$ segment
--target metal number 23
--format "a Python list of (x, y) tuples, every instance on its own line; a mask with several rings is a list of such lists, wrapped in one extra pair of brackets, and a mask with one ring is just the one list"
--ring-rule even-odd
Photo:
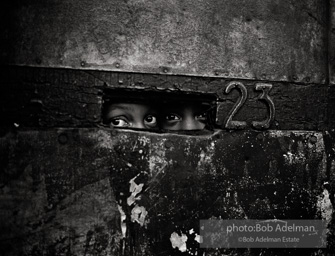
[[(232, 120), (234, 116), (241, 108), (244, 104), (247, 98), (247, 90), (245, 86), (240, 82), (230, 82), (225, 89), (225, 93), (228, 94), (230, 93), (232, 89), (237, 88), (240, 92), (241, 96), (235, 104), (234, 106), (228, 114), (225, 123), (225, 128), (230, 129), (242, 129), (246, 127), (247, 123), (244, 121), (238, 121)], [(262, 91), (262, 93), (258, 99), (265, 102), (267, 104), (269, 112), (269, 116), (266, 120), (262, 121), (253, 121), (252, 126), (257, 129), (265, 129), (269, 128), (271, 123), (274, 119), (275, 113), (275, 107), (273, 102), (269, 95), (269, 93), (272, 88), (272, 84), (257, 83), (255, 89), (257, 91)]]

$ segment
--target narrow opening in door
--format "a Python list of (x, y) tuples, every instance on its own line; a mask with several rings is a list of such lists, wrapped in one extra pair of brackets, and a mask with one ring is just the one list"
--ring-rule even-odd
[(112, 128), (121, 129), (134, 129), (155, 131), (170, 132), (209, 131), (213, 130), (214, 126), (216, 107), (216, 95), (190, 93), (186, 92), (176, 92), (158, 91), (130, 90), (110, 89), (104, 91), (103, 116), (103, 120), (104, 124)]

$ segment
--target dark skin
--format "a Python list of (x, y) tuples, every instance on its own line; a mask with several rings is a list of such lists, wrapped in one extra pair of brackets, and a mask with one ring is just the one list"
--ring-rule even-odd
[(107, 107), (105, 118), (107, 120), (107, 124), (113, 127), (119, 127), (141, 129), (157, 129), (158, 125), (157, 124), (157, 115), (156, 111), (149, 106), (150, 105), (135, 103), (113, 103)]
[(161, 128), (168, 130), (203, 130), (205, 127), (208, 120), (207, 119), (206, 111), (208, 110), (208, 106), (202, 106), (201, 104), (189, 103), (185, 103), (183, 104), (176, 104), (165, 107), (162, 113), (161, 124)]
[(206, 111), (208, 111), (208, 107), (198, 103), (186, 102), (188, 103), (181, 103), (177, 102), (175, 103), (166, 105), (159, 111), (159, 115), (155, 108), (143, 103), (114, 103), (107, 106), (105, 117), (106, 122), (110, 127), (143, 129), (156, 129), (160, 128), (173, 131), (182, 130), (188, 131), (193, 130), (201, 130), (205, 129), (207, 123), (208, 123)]

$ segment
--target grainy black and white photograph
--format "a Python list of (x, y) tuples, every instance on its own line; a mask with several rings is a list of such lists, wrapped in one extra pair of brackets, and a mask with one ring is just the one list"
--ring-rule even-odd
[(4, 0), (0, 12), (1, 25), (0, 60), (1, 67), (0, 110), (0, 256), (6, 256), (227, 256), (275, 256), (280, 255), (335, 256), (335, 0)]

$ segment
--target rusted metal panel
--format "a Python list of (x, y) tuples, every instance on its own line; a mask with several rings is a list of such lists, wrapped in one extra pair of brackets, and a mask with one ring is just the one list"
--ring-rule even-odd
[[(54, 129), (45, 131), (20, 131), (8, 133), (0, 138), (1, 162), (1, 188), (0, 192), (1, 220), (1, 250), (8, 255), (32, 255), (49, 254), (62, 255), (180, 255), (182, 249), (171, 244), (171, 234), (186, 234), (189, 240), (186, 247), (190, 255), (203, 252), (190, 229), (199, 233), (199, 219), (220, 218), (239, 219), (243, 218), (266, 219), (324, 219), (329, 223), (328, 248), (321, 250), (307, 249), (303, 255), (323, 255), (334, 250), (334, 198), (335, 148), (333, 132), (280, 131), (254, 132), (220, 132), (207, 136), (194, 136), (101, 129)], [(208, 250), (205, 255), (234, 255), (238, 254), (249, 255), (293, 252), (292, 250), (248, 249)]]
[[(234, 89), (229, 93), (225, 93), (226, 88), (232, 81), (240, 83), (246, 88), (248, 95), (246, 100), (239, 112), (232, 119), (247, 122), (245, 130), (255, 129), (253, 122), (262, 121), (269, 117), (268, 103), (259, 99), (263, 92), (256, 90), (259, 81), (231, 80), (229, 79), (180, 76), (153, 75), (147, 74), (60, 69), (21, 67), (6, 67), (0, 97), (1, 114), (3, 122), (3, 127), (17, 125), (24, 127), (93, 127), (103, 125), (101, 116), (103, 97), (106, 89), (119, 88), (138, 89), (139, 96), (144, 89), (162, 93), (167, 92), (194, 93), (214, 95), (218, 99), (217, 128), (226, 129), (223, 123), (240, 97), (240, 93)], [(301, 84), (275, 82), (266, 84), (273, 85), (268, 95), (274, 104), (275, 114), (269, 128), (287, 130), (324, 130), (334, 128), (334, 112), (333, 108), (335, 93), (335, 89), (329, 89), (327, 85), (309, 84), (301, 87)]]
[(327, 26), (325, 20), (327, 16), (327, 1), (319, 0), (297, 1), (243, 0), (233, 1), (209, 0), (165, 1), (132, 0), (126, 1), (114, 0), (90, 1), (86, 0), (66, 1), (40, 1), (7, 1), (3, 10), (2, 32), (3, 45), (1, 53), (2, 63), (21, 65), (52, 67), (68, 67), (81, 69), (99, 69), (121, 71), (212, 76), (247, 79), (286, 81), (309, 83), (324, 83), (328, 73), (326, 49)]

